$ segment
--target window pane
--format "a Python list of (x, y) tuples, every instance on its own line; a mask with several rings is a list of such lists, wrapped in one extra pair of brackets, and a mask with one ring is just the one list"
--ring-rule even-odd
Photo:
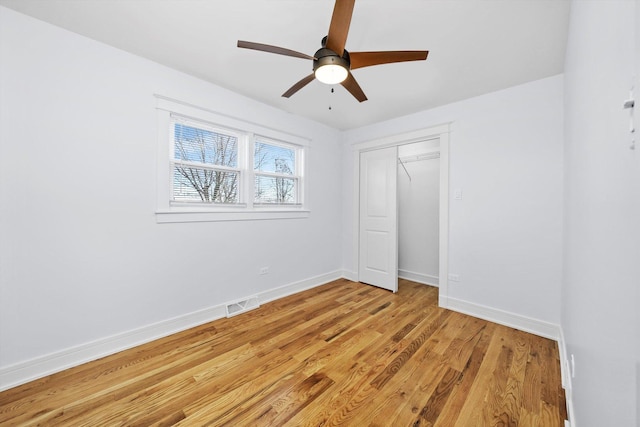
[(281, 147), (279, 146), (256, 141), (254, 148), (254, 170), (261, 172), (271, 172), (289, 175), (293, 175), (295, 171), (295, 150), (290, 148)]
[(179, 123), (175, 123), (174, 132), (174, 156), (176, 160), (182, 160), (222, 166), (237, 167), (238, 147), (238, 142), (237, 137), (194, 127)]
[(176, 201), (192, 201), (212, 203), (238, 203), (238, 190), (239, 172), (219, 171), (175, 165), (173, 177), (173, 199)]
[(255, 203), (262, 203), (289, 204), (297, 202), (297, 180), (292, 178), (285, 178), (265, 176), (256, 175), (255, 180)]

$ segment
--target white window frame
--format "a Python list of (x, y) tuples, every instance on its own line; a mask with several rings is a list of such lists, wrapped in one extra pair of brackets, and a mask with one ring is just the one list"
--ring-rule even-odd
[[(310, 140), (306, 138), (235, 118), (159, 95), (155, 95), (158, 119), (157, 168), (157, 199), (156, 222), (161, 223), (282, 219), (307, 218), (310, 214), (308, 207), (308, 181), (305, 175), (307, 168), (307, 156)], [(187, 122), (202, 123), (208, 129), (218, 129), (223, 132), (232, 132), (234, 136), (238, 136), (238, 166), (231, 170), (239, 170), (240, 180), (238, 190), (240, 198), (237, 204), (216, 204), (182, 201), (172, 201), (173, 197), (174, 130), (172, 125), (176, 119)], [(298, 180), (297, 204), (254, 203), (255, 179), (253, 159), (253, 144), (256, 139), (263, 142), (296, 149), (296, 169), (294, 177)]]
[[(198, 201), (177, 201), (173, 199), (174, 187), (174, 179), (172, 178), (174, 171), (174, 165), (180, 165), (189, 166), (200, 169), (204, 169), (218, 171), (237, 172), (240, 184), (245, 179), (244, 174), (244, 165), (240, 164), (246, 155), (247, 143), (247, 138), (245, 134), (236, 131), (232, 129), (228, 129), (205, 122), (171, 114), (169, 147), (170, 152), (169, 161), (170, 174), (169, 185), (170, 206), (212, 206), (209, 204), (206, 205)], [(234, 167), (209, 164), (197, 162), (183, 161), (176, 160), (174, 155), (175, 145), (175, 123), (181, 123), (188, 126), (216, 133), (235, 137), (237, 141), (238, 159), (238, 164)], [(237, 203), (231, 204), (217, 204), (213, 206), (241, 207), (245, 207), (244, 198), (245, 189), (241, 184), (238, 188), (239, 199)]]
[[(304, 161), (304, 149), (300, 146), (293, 145), (285, 142), (275, 140), (271, 138), (260, 135), (253, 135), (252, 148), (256, 142), (264, 143), (270, 145), (294, 150), (296, 160), (294, 165), (295, 169), (291, 175), (280, 173), (253, 170), (254, 160), (255, 159), (251, 158), (253, 177), (252, 181), (254, 181), (256, 176), (261, 176), (288, 179), (292, 179), (297, 181), (296, 190), (296, 198), (297, 202), (294, 204), (284, 204), (280, 205), (276, 204), (255, 202), (255, 193), (251, 195), (254, 205), (263, 207), (268, 206), (291, 206), (302, 205), (301, 201), (304, 201), (303, 180), (301, 166)], [(253, 156), (254, 150), (252, 150), (251, 154)]]

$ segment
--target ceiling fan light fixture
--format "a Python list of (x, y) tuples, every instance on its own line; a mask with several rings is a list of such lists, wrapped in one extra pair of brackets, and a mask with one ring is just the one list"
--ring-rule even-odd
[(314, 61), (314, 70), (315, 78), (321, 82), (327, 84), (337, 84), (342, 82), (347, 78), (349, 73), (348, 68), (348, 64), (344, 59), (337, 56), (325, 56)]
[(345, 45), (356, 0), (335, 0), (334, 10), (332, 15), (328, 33), (321, 41), (321, 48), (312, 56), (299, 52), (277, 46), (239, 40), (237, 45), (239, 48), (252, 49), (287, 56), (313, 60), (313, 72), (303, 78), (281, 95), (288, 98), (316, 79), (325, 84), (333, 85), (339, 83), (355, 98), (361, 103), (368, 99), (350, 71), (353, 69), (391, 63), (410, 61), (426, 60), (429, 51), (386, 51), (348, 52)]

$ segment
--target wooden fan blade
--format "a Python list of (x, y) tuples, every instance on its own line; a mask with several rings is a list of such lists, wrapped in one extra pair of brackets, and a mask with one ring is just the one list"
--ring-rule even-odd
[(288, 49), (276, 46), (264, 44), (245, 41), (238, 40), (237, 47), (242, 48), (250, 49), (272, 53), (288, 56), (301, 58), (306, 59), (314, 60), (315, 58), (306, 54)]
[(388, 63), (402, 62), (411, 61), (426, 60), (429, 51), (377, 51), (375, 52), (349, 52), (351, 66), (350, 69), (355, 69), (370, 66)]
[(341, 84), (344, 87), (360, 102), (366, 101), (367, 98), (363, 91), (351, 73), (349, 73), (348, 76)]
[(355, 0), (336, 0), (327, 38), (326, 47), (341, 56), (343, 55), (354, 7)]
[(282, 97), (284, 97), (288, 98), (315, 79), (315, 75), (316, 74), (312, 73), (299, 81), (295, 84), (282, 95)]

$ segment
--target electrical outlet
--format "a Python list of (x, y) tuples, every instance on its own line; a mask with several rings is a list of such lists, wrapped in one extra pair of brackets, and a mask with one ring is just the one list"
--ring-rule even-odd
[(261, 275), (265, 275), (269, 273), (269, 266), (265, 266), (265, 267), (260, 268), (259, 273)]
[(457, 274), (450, 274), (449, 273), (448, 278), (450, 281), (459, 282), (460, 280), (460, 276)]

